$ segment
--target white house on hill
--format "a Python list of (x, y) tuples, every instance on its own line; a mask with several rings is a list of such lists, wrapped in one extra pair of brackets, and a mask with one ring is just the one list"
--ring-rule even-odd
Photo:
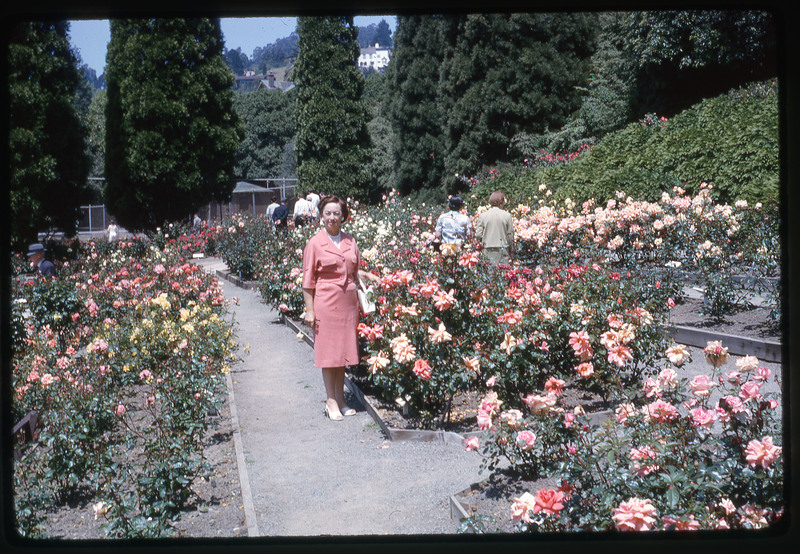
[(377, 71), (382, 72), (388, 65), (391, 55), (391, 50), (387, 47), (382, 47), (376, 43), (374, 47), (362, 48), (358, 59), (358, 67), (364, 70), (372, 68)]

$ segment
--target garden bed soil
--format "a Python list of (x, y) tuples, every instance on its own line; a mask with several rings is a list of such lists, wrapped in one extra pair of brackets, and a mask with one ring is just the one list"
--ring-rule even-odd
[[(174, 529), (177, 537), (190, 538), (241, 537), (248, 536), (233, 437), (234, 430), (230, 414), (229, 403), (226, 398), (218, 414), (209, 416), (212, 421), (203, 443), (203, 457), (210, 467), (207, 477), (198, 477), (191, 488), (194, 493), (185, 510), (174, 523)], [(66, 540), (106, 539), (102, 525), (105, 521), (103, 516), (96, 517), (94, 509), (96, 499), (88, 492), (78, 496), (66, 505), (51, 508), (46, 515), (44, 534), (47, 539)], [(130, 457), (142, 456), (142, 452), (134, 450), (125, 453)]]
[(517, 533), (517, 524), (511, 519), (511, 509), (515, 499), (527, 492), (533, 494), (541, 488), (555, 489), (560, 484), (553, 478), (530, 479), (509, 468), (495, 470), (487, 479), (473, 485), (467, 490), (455, 495), (457, 500), (468, 515), (473, 517), (475, 523), (480, 529), (465, 529), (466, 531), (488, 533)]
[(699, 299), (683, 297), (669, 312), (670, 324), (693, 327), (709, 331), (745, 337), (753, 339), (781, 341), (781, 327), (770, 320), (770, 309), (759, 307), (748, 309), (741, 309), (725, 315), (721, 320), (715, 320), (702, 314), (703, 301)]

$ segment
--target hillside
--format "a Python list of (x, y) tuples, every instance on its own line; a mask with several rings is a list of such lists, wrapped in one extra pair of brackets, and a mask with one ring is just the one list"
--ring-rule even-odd
[(619, 189), (632, 196), (647, 200), (654, 200), (677, 184), (692, 193), (697, 191), (702, 181), (712, 185), (716, 197), (723, 202), (731, 202), (742, 197), (752, 202), (777, 200), (779, 193), (779, 117), (777, 80), (756, 83), (698, 103), (669, 120), (663, 120), (653, 114), (605, 137), (592, 149), (584, 152), (569, 163), (555, 166), (501, 171), (495, 178), (483, 181), (471, 191), (481, 200), (497, 188), (503, 188), (512, 199), (523, 200), (545, 183), (558, 197), (569, 197), (578, 202), (591, 198), (601, 201), (612, 198)]

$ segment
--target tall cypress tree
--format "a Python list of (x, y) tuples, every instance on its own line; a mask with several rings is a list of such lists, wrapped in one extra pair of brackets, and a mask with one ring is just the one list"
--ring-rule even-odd
[(370, 190), (371, 143), (368, 129), (369, 113), (363, 98), (364, 78), (357, 68), (357, 61), (360, 51), (358, 43), (358, 28), (353, 25), (352, 17), (299, 17), (297, 27), (299, 51), (292, 76), (297, 87), (297, 136), (295, 145), (298, 167), (298, 176), (303, 185), (325, 192), (347, 197), (367, 198)]
[(540, 132), (563, 125), (567, 117), (580, 106), (580, 93), (577, 87), (585, 83), (594, 46), (594, 19), (590, 14), (576, 13), (470, 14), (460, 22), (452, 58), (443, 66), (442, 97), (453, 101), (445, 127), (447, 154), (445, 165), (446, 185), (457, 187), (456, 173), (473, 174), (484, 166), (510, 160), (509, 145), (515, 134), (522, 132)]
[(89, 201), (91, 197), (87, 183), (91, 160), (86, 151), (86, 129), (76, 110), (76, 94), (81, 82), (76, 55), (70, 50), (67, 21), (21, 22), (9, 28), (8, 55), (9, 207), (9, 218), (11, 245), (20, 246), (36, 238), (37, 232), (54, 225), (70, 236), (75, 234), (80, 205)]
[(393, 56), (386, 73), (390, 96), (387, 112), (395, 135), (395, 186), (403, 195), (415, 190), (439, 188), (442, 182), (444, 168), (445, 148), (443, 132), (447, 110), (439, 96), (440, 80), (440, 69), (448, 53), (449, 46), (447, 29), (454, 26), (456, 19), (450, 16), (398, 16)]
[(235, 151), (244, 133), (232, 106), (234, 76), (222, 57), (223, 43), (219, 20), (193, 17), (189, 19), (130, 19), (112, 20), (107, 62), (108, 99), (106, 117), (106, 204), (122, 225), (130, 229), (152, 229), (168, 221), (175, 221), (188, 216), (211, 200), (226, 200), (231, 194)]

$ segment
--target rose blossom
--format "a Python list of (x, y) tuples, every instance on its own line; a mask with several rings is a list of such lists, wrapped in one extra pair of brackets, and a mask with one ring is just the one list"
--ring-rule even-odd
[(479, 449), (479, 439), (476, 437), (472, 437), (465, 439), (464, 443), (466, 451), (474, 451)]
[(648, 377), (644, 382), (643, 389), (647, 398), (654, 396), (659, 397), (661, 396), (661, 388), (658, 381), (652, 378)]
[(693, 394), (700, 397), (705, 397), (710, 395), (710, 390), (715, 384), (710, 380), (708, 376), (704, 375), (697, 375), (690, 383), (690, 388)]
[(555, 514), (564, 508), (562, 501), (564, 500), (564, 493), (555, 490), (543, 488), (538, 490), (535, 497), (535, 503), (533, 509), (534, 514), (542, 511), (547, 514)]
[(682, 366), (686, 362), (689, 357), (689, 353), (688, 349), (684, 345), (676, 344), (667, 349), (666, 353), (667, 357), (671, 363), (678, 367)]
[(713, 424), (716, 418), (716, 412), (712, 410), (708, 410), (699, 407), (689, 411), (692, 417), (692, 423), (693, 427), (701, 427), (710, 428)]
[(658, 378), (658, 385), (664, 389), (673, 389), (677, 387), (678, 381), (677, 374), (674, 369), (669, 368), (665, 368), (659, 373)]
[(117, 416), (122, 416), (126, 413), (126, 409), (124, 405), (123, 404), (119, 404), (116, 408), (115, 412)]
[(704, 349), (704, 353), (706, 361), (715, 368), (717, 368), (727, 363), (729, 358), (728, 349), (722, 346), (721, 341), (708, 341), (707, 345)]
[(645, 406), (643, 412), (645, 416), (651, 419), (654, 419), (659, 422), (670, 421), (676, 419), (679, 415), (675, 406), (666, 401), (657, 400)]
[(564, 385), (565, 385), (565, 381), (554, 377), (551, 377), (545, 382), (544, 387), (549, 393), (560, 394)]
[(583, 362), (576, 367), (576, 371), (580, 377), (584, 378), (589, 377), (594, 373), (592, 362)]
[(431, 376), (431, 368), (429, 364), (426, 360), (422, 359), (418, 359), (414, 365), (413, 371), (415, 375), (416, 375), (424, 381), (430, 380)]
[(516, 439), (516, 443), (521, 449), (526, 451), (531, 449), (534, 447), (536, 440), (536, 435), (532, 432), (527, 430), (523, 430), (518, 433)]
[(654, 463), (647, 463), (648, 460), (654, 460), (657, 455), (652, 447), (646, 445), (640, 448), (632, 448), (629, 455), (629, 459), (633, 462), (632, 466), (635, 473), (639, 476), (647, 475), (659, 469), (658, 465)]
[(615, 411), (616, 419), (617, 423), (621, 424), (625, 424), (629, 416), (630, 416), (636, 413), (636, 407), (631, 403), (625, 403), (618, 406)]
[(529, 394), (522, 399), (524, 402), (534, 414), (542, 414), (547, 412), (556, 404), (556, 396), (552, 394), (544, 395), (546, 396)]
[(506, 423), (506, 424), (513, 429), (518, 429), (523, 421), (523, 414), (520, 410), (516, 409), (511, 409), (503, 411), (499, 414), (499, 418)]
[(623, 344), (619, 344), (609, 349), (608, 356), (608, 361), (616, 365), (621, 368), (626, 365), (627, 362), (633, 359), (633, 355), (631, 349)]
[(530, 523), (530, 512), (534, 507), (536, 503), (535, 497), (526, 491), (521, 497), (512, 499), (514, 502), (511, 509), (512, 521), (521, 521), (525, 523)]
[(742, 385), (740, 389), (739, 396), (745, 403), (750, 400), (757, 399), (761, 397), (760, 388), (760, 384), (755, 381), (748, 381)]
[(612, 519), (615, 521), (617, 529), (621, 531), (645, 531), (650, 530), (655, 522), (655, 509), (650, 500), (635, 498), (629, 498), (628, 500), (621, 503), (620, 506), (614, 509)]
[(741, 372), (752, 372), (757, 370), (758, 366), (758, 357), (748, 355), (741, 358), (736, 361), (736, 365)]
[(779, 459), (782, 452), (782, 448), (774, 445), (771, 436), (764, 436), (761, 441), (754, 439), (749, 442), (745, 451), (747, 463), (752, 467), (760, 466), (765, 469)]

